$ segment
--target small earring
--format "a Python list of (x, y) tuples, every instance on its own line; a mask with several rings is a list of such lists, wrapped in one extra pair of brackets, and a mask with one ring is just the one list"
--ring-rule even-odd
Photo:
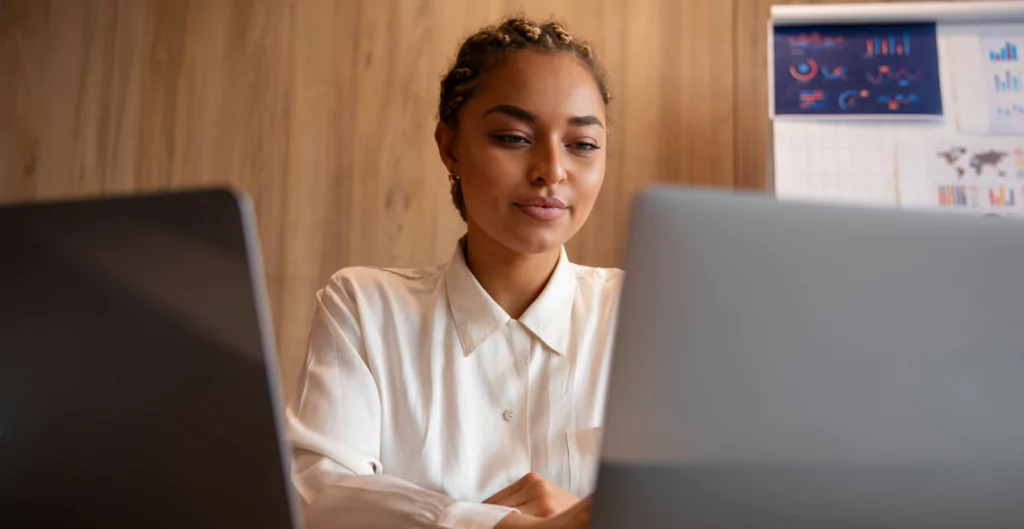
[(448, 175), (449, 182), (452, 184), (456, 184), (460, 182), (460, 178), (458, 176), (451, 172), (449, 172)]

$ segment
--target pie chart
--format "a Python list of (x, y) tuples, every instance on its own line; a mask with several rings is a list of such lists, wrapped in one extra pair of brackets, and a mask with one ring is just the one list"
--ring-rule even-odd
[(812, 59), (808, 59), (805, 61), (790, 67), (790, 73), (797, 81), (804, 82), (808, 82), (814, 78), (819, 72), (819, 67), (816, 61)]

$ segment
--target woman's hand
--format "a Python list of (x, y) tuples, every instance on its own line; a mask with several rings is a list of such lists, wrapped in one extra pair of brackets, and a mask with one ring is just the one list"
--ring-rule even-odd
[(549, 518), (543, 518), (517, 513), (513, 513), (504, 518), (496, 525), (494, 529), (585, 529), (590, 524), (593, 505), (593, 498), (592, 496), (578, 502), (567, 510), (556, 516)]
[(578, 498), (549, 481), (538, 473), (530, 472), (516, 482), (483, 501), (484, 504), (500, 505), (515, 508), (524, 514), (544, 518), (552, 517), (568, 509), (579, 502)]

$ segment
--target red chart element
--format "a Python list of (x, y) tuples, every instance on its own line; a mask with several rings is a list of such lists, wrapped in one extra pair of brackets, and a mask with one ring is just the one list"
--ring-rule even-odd
[(868, 81), (875, 86), (886, 84), (891, 80), (901, 81), (901, 86), (910, 82), (918, 80), (924, 73), (920, 70), (913, 74), (904, 68), (894, 71), (887, 65), (880, 65), (877, 70), (877, 74), (867, 73), (865, 74)]
[(814, 78), (819, 72), (819, 65), (812, 59), (807, 59), (805, 62), (798, 65), (790, 66), (790, 74), (798, 81), (803, 82), (808, 82)]

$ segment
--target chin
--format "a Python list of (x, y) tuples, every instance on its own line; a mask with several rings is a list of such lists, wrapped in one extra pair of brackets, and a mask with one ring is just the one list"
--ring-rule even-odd
[(520, 253), (535, 254), (547, 253), (561, 247), (569, 238), (563, 230), (557, 229), (553, 226), (549, 228), (544, 228), (532, 226), (519, 226), (509, 232), (504, 244), (512, 250)]

